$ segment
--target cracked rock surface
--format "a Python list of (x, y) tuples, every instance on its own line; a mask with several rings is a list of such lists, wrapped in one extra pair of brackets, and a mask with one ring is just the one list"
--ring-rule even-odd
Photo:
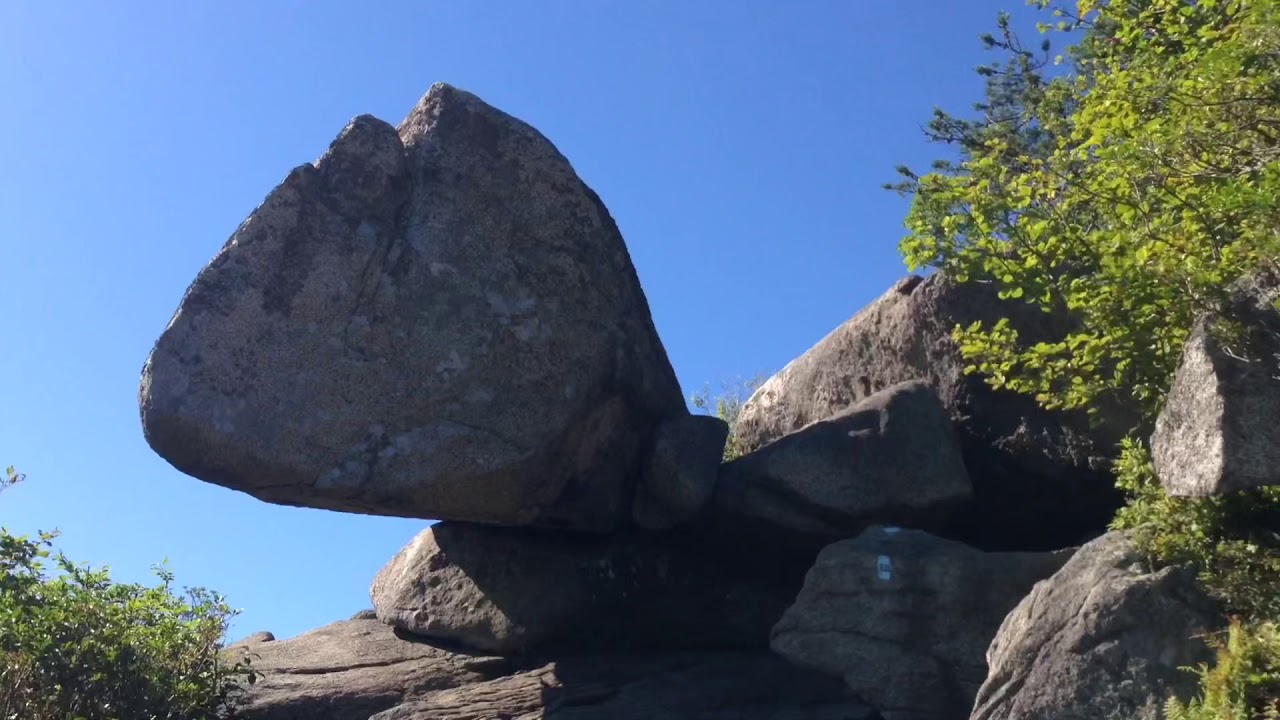
[(688, 412), (622, 238), (604, 205), (550, 142), (533, 128), (454, 87), (437, 83), (397, 128), (368, 115), (353, 119), (318, 161), (295, 168), (248, 217), (195, 279), (144, 366), (140, 389), (141, 422), (149, 445), (180, 471), (272, 502), (363, 513), (605, 532), (628, 520), (640, 458), (658, 422)]
[(872, 720), (874, 713), (833, 679), (790, 667), (765, 651), (608, 655), (509, 659), (449, 649), (399, 635), (374, 619), (355, 619), (332, 624), (290, 639), (246, 646), (257, 655), (253, 663), (265, 676), (240, 699), (245, 720), (646, 720)]

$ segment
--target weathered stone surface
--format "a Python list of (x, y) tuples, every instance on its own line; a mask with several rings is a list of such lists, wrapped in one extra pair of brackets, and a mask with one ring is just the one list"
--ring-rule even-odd
[(1210, 600), (1198, 589), (1189, 574), (1171, 567), (1151, 574), (1141, 566), (1142, 557), (1123, 534), (1111, 532), (1086, 545), (1053, 577), (1041, 583), (1007, 616), (988, 652), (989, 676), (979, 693), (971, 720), (1096, 720), (1108, 718), (1156, 720), (1167, 697), (1173, 693), (1185, 701), (1198, 686), (1195, 675), (1180, 669), (1211, 661), (1212, 654), (1200, 638), (1221, 625)]
[(930, 527), (946, 525), (951, 513), (970, 500), (972, 489), (950, 421), (931, 387), (919, 380), (892, 386), (869, 396), (831, 418), (814, 423), (723, 466), (713, 500), (713, 511), (721, 516), (754, 518), (800, 532), (837, 537), (851, 536), (874, 523)]
[(640, 527), (655, 530), (666, 530), (688, 522), (698, 514), (712, 497), (729, 429), (726, 422), (715, 416), (703, 415), (687, 415), (664, 422), (658, 429), (654, 445), (641, 476), (633, 509), (633, 518)]
[(772, 630), (771, 648), (792, 663), (843, 677), (849, 688), (875, 706), (887, 720), (966, 717), (986, 673), (985, 653), (1003, 618), (1037, 582), (1055, 573), (1070, 553), (987, 553), (915, 530), (874, 527), (856, 538), (840, 541), (821, 551), (795, 603)]
[(265, 674), (241, 699), (244, 720), (367, 720), (373, 714), (381, 720), (535, 720), (545, 718), (560, 720), (717, 720), (871, 720), (871, 711), (833, 680), (790, 667), (766, 652), (682, 653), (628, 656), (607, 655), (516, 660), (467, 653), (408, 638), (376, 620), (350, 620), (327, 626), (294, 638), (260, 645), (253, 665)]
[(1152, 436), (1153, 463), (1164, 487), (1170, 495), (1199, 497), (1255, 487), (1280, 484), (1280, 313), (1274, 305), (1280, 297), (1280, 277), (1267, 272), (1244, 279), (1233, 288), (1229, 318), (1236, 327), (1229, 327), (1214, 317), (1201, 318), (1185, 345), (1181, 362)]
[(540, 532), (445, 522), (423, 531), (379, 572), (370, 589), (379, 620), (414, 634), (457, 642), (469, 647), (503, 654), (539, 650), (680, 648), (681, 649), (767, 648), (769, 630), (792, 600), (799, 584), (778, 579), (774, 571), (706, 550), (680, 536), (650, 536), (628, 535), (603, 538), (566, 533)]
[(644, 656), (635, 658), (589, 657), (561, 660), (522, 674), (485, 683), (435, 693), (374, 716), (371, 720), (544, 720), (877, 720), (875, 712), (825, 679), (793, 669), (762, 651), (753, 653), (723, 653), (699, 655)]
[(227, 644), (225, 647), (229, 649), (234, 648), (242, 648), (257, 644), (275, 641), (275, 635), (268, 631), (261, 631), (249, 635), (237, 641)]
[(366, 720), (371, 715), (428, 692), (483, 682), (513, 671), (509, 663), (501, 658), (452, 652), (444, 648), (400, 638), (393, 629), (373, 619), (341, 621), (289, 639), (248, 645), (253, 667), (264, 674), (240, 700), (246, 720)]
[[(1076, 544), (1103, 530), (1121, 500), (1101, 458), (1113, 455), (1119, 434), (1133, 425), (1126, 418), (1093, 430), (1084, 414), (1044, 411), (1028, 396), (991, 390), (978, 375), (967, 375), (951, 332), (956, 325), (1008, 317), (1025, 341), (1058, 339), (1072, 325), (1069, 316), (1045, 313), (1020, 302), (999, 300), (994, 287), (975, 283), (958, 284), (939, 273), (926, 278), (908, 277), (839, 327), (761, 386), (745, 404), (735, 430), (735, 440), (751, 451), (811, 423), (837, 415), (868, 395), (900, 382), (921, 378), (933, 386), (956, 424), (975, 494), (974, 508), (959, 517), (951, 535), (989, 549), (1049, 549)], [(1102, 417), (1117, 415), (1109, 408)]]
[(640, 457), (658, 421), (686, 413), (682, 394), (654, 328), (626, 247), (608, 211), (551, 143), (536, 130), (456, 88), (436, 84), (397, 129), (368, 115), (353, 120), (318, 161), (295, 169), (248, 218), (193, 283), (144, 367), (139, 396), (144, 433), (152, 448), (182, 472), (274, 502), (356, 512), (606, 531), (629, 519)]

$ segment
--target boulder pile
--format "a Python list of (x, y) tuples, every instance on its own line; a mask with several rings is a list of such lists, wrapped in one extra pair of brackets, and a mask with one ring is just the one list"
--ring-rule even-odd
[[(1070, 315), (1044, 315), (943, 275), (906, 278), (771, 378), (747, 402), (737, 425), (689, 414), (622, 238), (603, 203), (540, 132), (461, 90), (437, 83), (397, 128), (367, 115), (351, 121), (320, 159), (291, 171), (197, 276), (144, 366), (140, 391), (141, 425), (152, 448), (181, 472), (273, 503), (436, 520), (375, 574), (370, 611), (290, 639), (259, 633), (226, 649), (252, 652), (264, 676), (242, 699), (248, 720), (720, 719), (831, 720), (1092, 717), (1095, 707), (1136, 708), (1186, 687), (1171, 669), (1203, 656), (1193, 635), (1215, 622), (1212, 609), (1183, 576), (1143, 569), (1123, 536), (1102, 534), (1118, 502), (1107, 469), (1118, 435), (1071, 413), (1049, 412), (967, 375), (949, 331), (957, 324), (1008, 316), (1032, 339), (1071, 327)], [(1198, 474), (1252, 478), (1248, 459)], [(1130, 684), (1109, 697), (1096, 689), (1114, 675)], [(727, 434), (747, 453), (722, 464)], [(1182, 434), (1192, 412), (1161, 427)]]

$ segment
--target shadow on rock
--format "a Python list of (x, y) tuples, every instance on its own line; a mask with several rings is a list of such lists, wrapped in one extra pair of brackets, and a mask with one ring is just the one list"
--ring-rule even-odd
[(554, 651), (767, 648), (770, 628), (794, 599), (812, 557), (811, 553), (787, 568), (765, 567), (749, 555), (705, 542), (692, 533), (651, 534), (634, 532), (604, 538), (551, 531), (521, 530), (444, 522), (423, 531), (376, 576), (371, 591), (379, 620), (420, 636), (457, 641), (469, 647), (505, 654)]

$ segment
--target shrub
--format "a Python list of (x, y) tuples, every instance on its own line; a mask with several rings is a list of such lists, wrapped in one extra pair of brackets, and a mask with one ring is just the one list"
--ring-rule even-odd
[[(172, 573), (160, 565), (154, 568), (160, 583), (152, 587), (112, 582), (106, 569), (96, 570), (72, 562), (59, 552), (53, 559), (54, 574), (45, 570), (57, 532), (42, 532), (35, 538), (14, 535), (0, 527), (0, 720), (199, 720), (234, 717), (233, 696), (242, 683), (256, 680), (247, 657), (230, 664), (219, 657), (220, 642), (234, 613), (220, 596), (198, 587), (175, 592)], [(0, 490), (13, 486), (23, 478), (10, 468), (0, 485)]]
[(1214, 666), (1203, 665), (1195, 669), (1201, 680), (1202, 696), (1184, 705), (1175, 698), (1170, 698), (1165, 707), (1167, 720), (1275, 720), (1280, 717), (1280, 631), (1275, 623), (1267, 622), (1249, 625), (1237, 619), (1231, 622), (1225, 643), (1220, 641)]
[(1280, 534), (1280, 487), (1267, 487), (1203, 498), (1174, 498), (1165, 494), (1155, 474), (1146, 446), (1130, 439), (1124, 443), (1116, 465), (1117, 485), (1129, 496), (1129, 503), (1118, 512), (1112, 527), (1129, 530), (1153, 566), (1182, 565), (1195, 569), (1203, 587), (1221, 602), (1226, 611), (1251, 618), (1280, 619)]
[(754, 392), (764, 383), (765, 378), (758, 374), (749, 378), (736, 381), (721, 381), (722, 389), (719, 395), (712, 397), (709, 385), (699, 392), (693, 394), (690, 400), (693, 407), (707, 414), (712, 414), (727, 422), (729, 430), (722, 461), (729, 462), (744, 454), (735, 432), (738, 419), (744, 405)]

